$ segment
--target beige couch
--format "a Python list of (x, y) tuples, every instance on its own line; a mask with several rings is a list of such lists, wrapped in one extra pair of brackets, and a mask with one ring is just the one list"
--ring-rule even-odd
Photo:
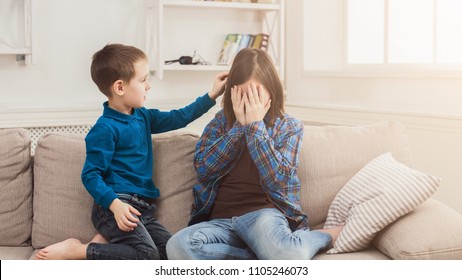
[[(91, 198), (82, 185), (80, 175), (85, 155), (84, 135), (47, 134), (38, 140), (34, 157), (30, 156), (31, 139), (26, 129), (2, 129), (0, 133), (0, 259), (30, 259), (38, 249), (70, 237), (77, 238), (86, 243), (96, 234), (90, 220)], [(309, 216), (310, 225), (314, 228), (321, 227), (326, 218), (329, 207), (336, 194), (348, 180), (370, 160), (383, 153), (391, 151), (398, 160), (410, 165), (410, 150), (404, 127), (397, 123), (382, 123), (370, 126), (356, 127), (327, 126), (323, 127), (306, 126), (301, 154), (299, 174), (302, 185), (301, 203), (304, 210)], [(317, 259), (462, 259), (462, 216), (442, 203), (430, 199), (413, 211), (394, 222), (379, 232), (368, 249), (358, 252), (332, 255), (324, 253), (317, 255)], [(154, 181), (161, 191), (161, 196), (158, 202), (158, 218), (173, 233), (186, 226), (192, 201), (192, 187), (196, 181), (192, 163), (193, 151), (199, 135), (185, 131), (176, 131), (153, 136), (154, 162)]]

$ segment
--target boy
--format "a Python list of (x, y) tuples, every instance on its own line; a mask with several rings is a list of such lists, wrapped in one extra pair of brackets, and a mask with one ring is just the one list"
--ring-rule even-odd
[(147, 109), (143, 107), (147, 92), (150, 88), (148, 62), (145, 53), (135, 47), (118, 44), (109, 44), (94, 54), (91, 66), (91, 76), (98, 88), (109, 99), (104, 104), (104, 112), (85, 138), (87, 154), (81, 177), (84, 185), (95, 201), (92, 211), (92, 222), (99, 233), (89, 244), (82, 244), (79, 240), (71, 238), (44, 248), (36, 255), (37, 259), (166, 259), (165, 246), (171, 235), (154, 217), (155, 206), (151, 201), (159, 195), (159, 191), (152, 182), (152, 149), (151, 134), (182, 128), (209, 110), (215, 103), (215, 99), (222, 94), (228, 73), (221, 73), (217, 75), (211, 91), (184, 108), (167, 112), (162, 112), (156, 109)]

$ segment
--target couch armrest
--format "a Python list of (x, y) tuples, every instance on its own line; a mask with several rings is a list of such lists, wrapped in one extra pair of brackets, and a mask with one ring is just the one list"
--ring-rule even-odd
[(372, 244), (383, 253), (393, 259), (462, 259), (462, 216), (454, 210), (447, 206), (433, 199), (430, 199), (424, 203), (412, 212), (402, 217), (378, 233)]

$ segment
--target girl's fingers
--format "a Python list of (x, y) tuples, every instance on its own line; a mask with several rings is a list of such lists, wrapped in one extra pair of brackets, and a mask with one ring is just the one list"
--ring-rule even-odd
[(263, 85), (259, 85), (258, 88), (259, 97), (261, 102), (261, 103), (266, 105), (267, 101), (268, 103), (269, 98), (269, 94), (266, 94), (265, 87), (264, 89)]
[(246, 107), (246, 108), (250, 108), (250, 97), (249, 97), (251, 94), (250, 95), (248, 91), (246, 95), (245, 93), (243, 96), (243, 101), (245, 102), (243, 102)]
[(235, 104), (236, 98), (236, 94), (235, 87), (232, 87), (231, 90), (231, 100), (233, 104)]
[(244, 105), (244, 95), (241, 88), (239, 86), (238, 90), (238, 94), (237, 95), (239, 99), (239, 105), (240, 109), (243, 109)]
[(248, 85), (248, 89), (247, 94), (249, 102), (249, 103), (251, 106), (255, 106), (256, 102), (255, 97), (255, 92), (254, 92), (252, 87), (253, 83), (252, 85)]

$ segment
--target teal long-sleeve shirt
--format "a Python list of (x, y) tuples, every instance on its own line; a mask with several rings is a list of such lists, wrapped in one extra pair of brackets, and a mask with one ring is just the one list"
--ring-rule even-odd
[(107, 102), (103, 103), (104, 108), (103, 114), (97, 121), (85, 138), (86, 146), (86, 157), (81, 176), (82, 182), (97, 204), (107, 209), (116, 197), (116, 193), (136, 194), (149, 198), (159, 197), (159, 192), (152, 180), (153, 160), (151, 134), (160, 133), (182, 128), (208, 111), (216, 103), (206, 93), (185, 108), (164, 112), (154, 109), (138, 108), (134, 110), (132, 115), (123, 114), (109, 107)]

